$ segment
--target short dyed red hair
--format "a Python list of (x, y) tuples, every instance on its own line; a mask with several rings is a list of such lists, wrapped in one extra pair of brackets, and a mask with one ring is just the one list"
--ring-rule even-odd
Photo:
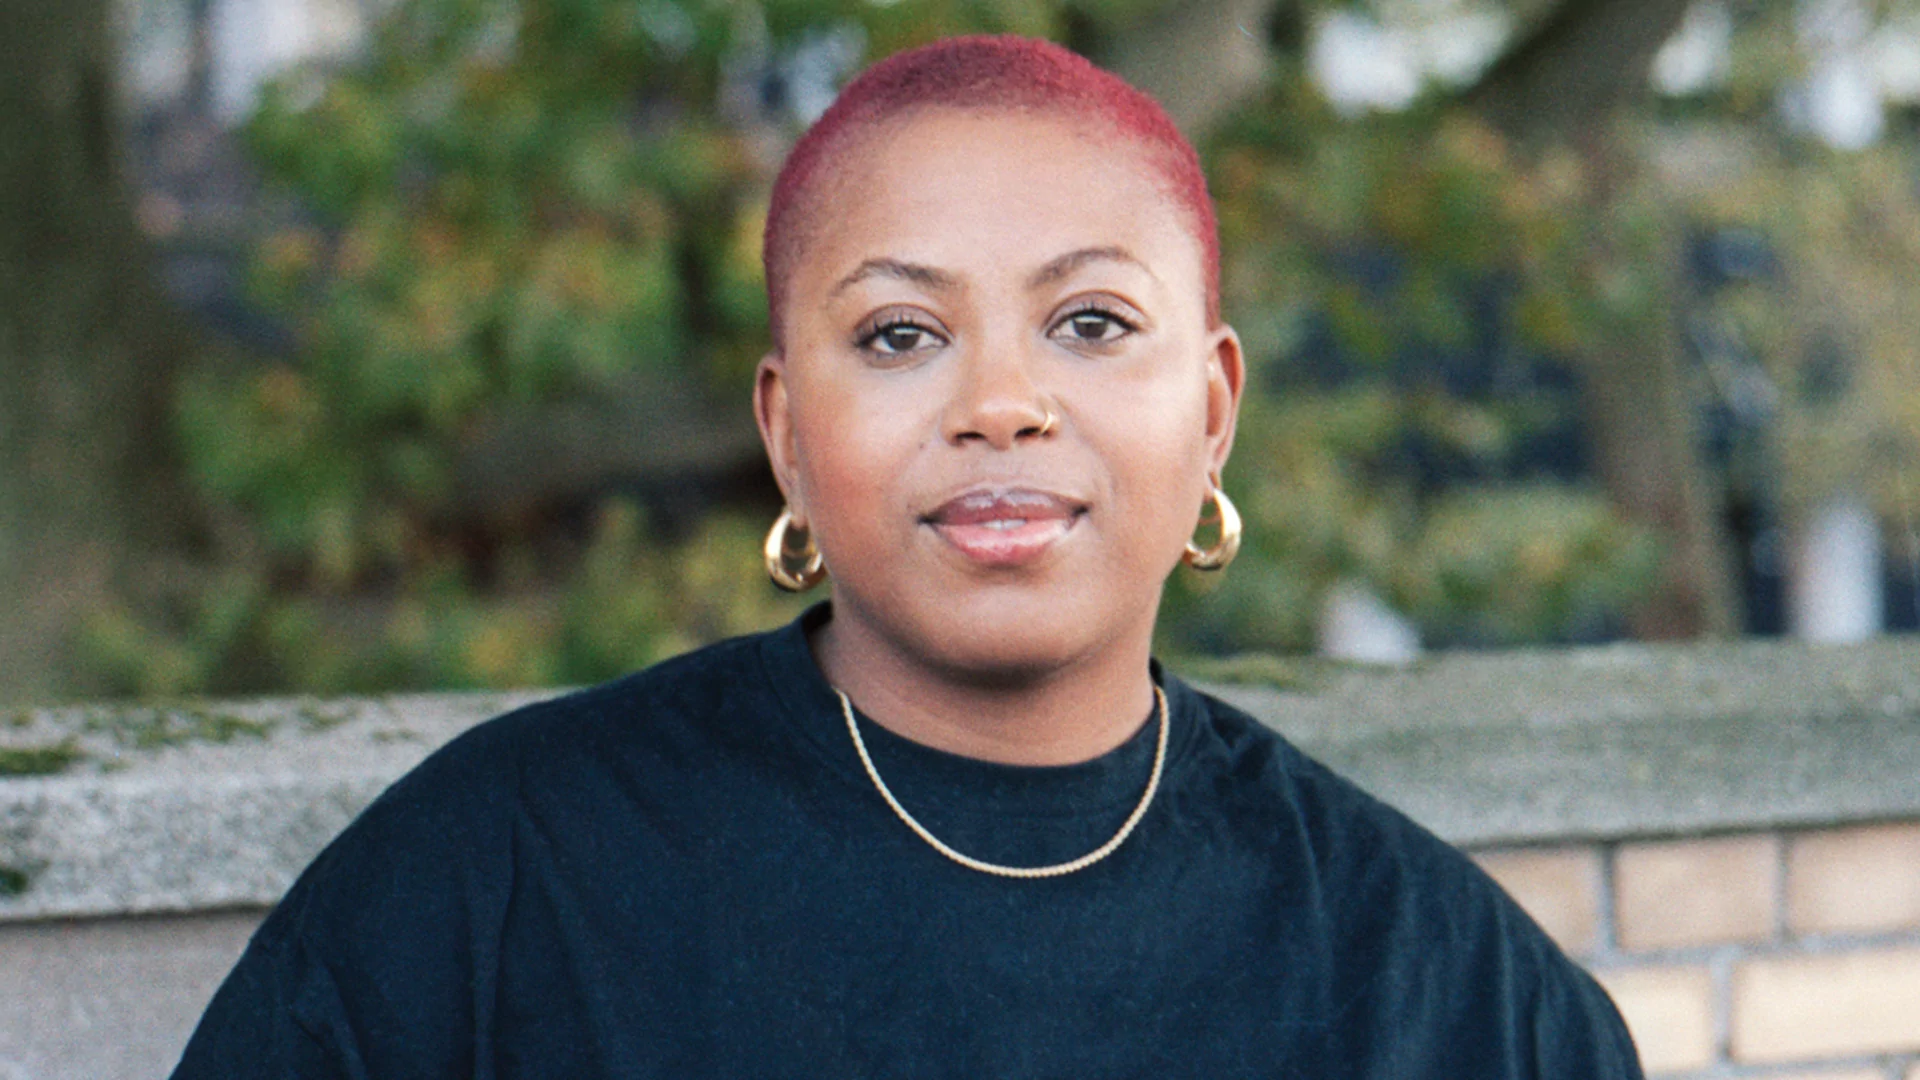
[(946, 39), (894, 55), (866, 69), (850, 83), (792, 149), (773, 187), (764, 236), (763, 259), (772, 333), (777, 347), (782, 341), (783, 296), (811, 214), (807, 196), (823, 168), (868, 129), (916, 108), (938, 106), (966, 109), (998, 108), (1050, 113), (1103, 124), (1140, 145), (1200, 244), (1208, 323), (1219, 321), (1219, 251), (1214, 207), (1195, 150), (1154, 99), (1066, 48), (1047, 41), (1010, 36), (978, 35)]

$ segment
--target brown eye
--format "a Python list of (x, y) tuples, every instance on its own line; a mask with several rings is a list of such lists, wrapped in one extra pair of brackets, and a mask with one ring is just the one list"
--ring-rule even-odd
[(934, 331), (913, 321), (902, 319), (893, 319), (870, 329), (858, 338), (859, 347), (881, 357), (897, 357), (936, 346), (942, 340)]
[(1057, 327), (1055, 333), (1056, 337), (1064, 337), (1074, 343), (1109, 343), (1136, 329), (1132, 324), (1110, 312), (1095, 308), (1075, 312), (1067, 316)]
[(924, 330), (910, 325), (895, 325), (883, 329), (875, 335), (874, 344), (881, 352), (896, 353), (909, 351), (921, 344), (927, 336)]

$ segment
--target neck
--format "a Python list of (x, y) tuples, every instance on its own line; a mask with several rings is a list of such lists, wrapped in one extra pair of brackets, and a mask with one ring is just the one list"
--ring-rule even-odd
[(836, 607), (834, 618), (814, 633), (810, 643), (817, 662), (830, 683), (846, 693), (866, 716), (895, 734), (933, 748), (976, 759), (1016, 765), (1068, 765), (1096, 758), (1123, 744), (1153, 713), (1155, 702), (1150, 672), (1151, 622), (1064, 664), (1017, 672), (956, 670), (911, 653)]

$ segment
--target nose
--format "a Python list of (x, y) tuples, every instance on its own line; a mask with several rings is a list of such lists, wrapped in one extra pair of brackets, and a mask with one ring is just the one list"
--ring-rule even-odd
[(956, 446), (978, 441), (1000, 450), (1010, 449), (1022, 440), (1046, 438), (1053, 433), (1057, 418), (1032, 374), (1033, 359), (1017, 348), (973, 350), (957, 362), (955, 384), (943, 420), (945, 439)]

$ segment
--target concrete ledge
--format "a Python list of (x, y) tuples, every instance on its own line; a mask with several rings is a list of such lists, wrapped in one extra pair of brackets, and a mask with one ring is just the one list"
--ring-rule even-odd
[[(1398, 672), (1305, 663), (1258, 664), (1255, 680), (1209, 686), (1278, 728), (1309, 752), (1456, 842), (1469, 845), (1647, 836), (1920, 817), (1920, 637), (1836, 649), (1763, 642), (1699, 647), (1618, 646), (1594, 649), (1449, 656)], [(310, 858), (384, 786), (465, 727), (543, 695), (444, 695), (367, 700), (293, 700), (155, 708), (95, 706), (0, 716), (0, 921), (262, 907), (272, 904)]]
[(1655, 836), (1920, 818), (1920, 637), (1891, 637), (1845, 648), (1770, 641), (1684, 646), (1621, 645), (1586, 649), (1450, 655), (1400, 672), (1302, 665), (1291, 687), (1227, 686), (1212, 689), (1284, 732), (1305, 750), (1457, 844), (1468, 846)]
[(473, 724), (545, 694), (421, 696), (323, 702), (295, 700), (202, 704), (165, 708), (98, 706), (40, 711), (0, 719), (0, 921), (57, 917), (194, 911), (270, 906), (318, 851), (385, 787), (433, 750)]

